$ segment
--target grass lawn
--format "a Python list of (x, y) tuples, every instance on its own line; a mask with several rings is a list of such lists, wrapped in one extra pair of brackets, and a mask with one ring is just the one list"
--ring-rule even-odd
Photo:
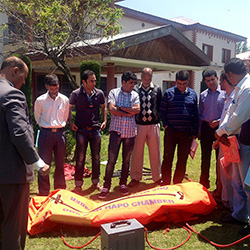
[[(206, 216), (200, 216), (198, 220), (193, 221), (188, 223), (196, 230), (212, 241), (221, 244), (228, 244), (239, 239), (238, 231), (243, 227), (238, 225), (224, 224), (224, 225), (220, 223), (220, 216), (223, 211), (215, 210), (212, 213)], [(149, 241), (153, 246), (161, 249), (165, 249), (176, 246), (186, 239), (188, 234), (185, 230), (174, 225), (170, 225), (170, 231), (163, 235), (165, 225), (160, 225), (148, 234)], [(26, 249), (33, 250), (41, 250), (43, 249), (50, 250), (71, 249), (65, 245), (60, 237), (60, 230), (51, 233), (45, 233), (33, 236), (27, 236), (26, 245)], [(74, 246), (79, 246), (84, 244), (94, 237), (99, 231), (99, 229), (73, 226), (62, 226), (62, 231), (65, 238), (68, 243)], [(199, 146), (195, 157), (193, 160), (189, 157), (187, 165), (187, 171), (188, 177), (195, 181), (199, 182), (200, 170), (200, 146)], [(193, 232), (191, 237), (187, 243), (183, 245), (180, 249), (217, 249), (217, 248), (204, 241)], [(87, 177), (84, 181), (83, 189), (86, 197), (97, 200), (98, 191), (94, 191), (88, 188), (91, 186), (91, 179)], [(148, 176), (144, 176), (143, 181), (137, 186), (129, 190), (133, 193), (148, 188), (152, 188), (152, 180), (147, 180)], [(119, 188), (119, 181), (117, 177), (113, 178), (111, 193), (108, 199), (112, 199), (120, 197)], [(106, 161), (108, 154), (108, 136), (103, 135), (102, 140), (101, 161)], [(215, 155), (213, 151), (210, 174), (210, 179), (211, 191), (215, 189)], [(101, 249), (101, 238), (100, 236), (84, 249)], [(250, 239), (240, 244), (229, 249), (250, 249)], [(36, 196), (38, 192), (37, 180), (31, 184), (31, 196)], [(148, 152), (146, 148), (145, 152), (144, 163), (144, 167), (150, 167), (148, 157)], [(91, 160), (88, 148), (86, 166), (91, 170)], [(71, 191), (74, 187), (74, 181), (67, 181), (67, 189)], [(120, 153), (116, 166), (116, 170), (121, 168), (122, 159)], [(105, 172), (105, 165), (101, 165), (101, 183)], [(53, 167), (50, 175), (52, 185), (53, 187)], [(146, 242), (145, 243), (145, 249), (151, 249)], [(175, 169), (175, 161), (174, 159), (173, 169)], [(162, 140), (163, 138), (163, 131), (162, 133)], [(129, 177), (128, 182), (131, 181)]]

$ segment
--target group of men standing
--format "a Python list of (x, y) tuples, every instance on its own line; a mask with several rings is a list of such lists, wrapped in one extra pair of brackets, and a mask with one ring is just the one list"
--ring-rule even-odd
[[(9, 57), (2, 63), (0, 78), (1, 91), (0, 100), (0, 155), (0, 249), (24, 249), (28, 214), (29, 182), (34, 179), (32, 164), (38, 171), (38, 186), (40, 195), (48, 195), (50, 190), (49, 171), (53, 153), (55, 160), (54, 189), (66, 188), (64, 176), (64, 160), (66, 152), (66, 140), (64, 128), (68, 120), (72, 130), (76, 131), (76, 157), (75, 192), (82, 193), (84, 167), (87, 147), (89, 142), (92, 159), (92, 186), (100, 191), (99, 198), (104, 200), (110, 192), (112, 178), (121, 145), (122, 145), (122, 167), (120, 181), (120, 190), (123, 195), (128, 195), (127, 180), (130, 171), (131, 181), (128, 186), (132, 187), (139, 184), (143, 171), (144, 147), (147, 143), (153, 180), (156, 184), (167, 185), (171, 184), (172, 166), (175, 149), (177, 144), (177, 162), (173, 180), (174, 184), (181, 183), (185, 175), (186, 169), (186, 164), (192, 141), (196, 138), (200, 138), (202, 155), (200, 183), (209, 188), (209, 174), (212, 146), (215, 140), (229, 146), (228, 135), (237, 135), (239, 139), (241, 163), (232, 163), (228, 172), (230, 178), (226, 178), (219, 161), (222, 154), (221, 149), (217, 149), (217, 187), (216, 192), (233, 212), (221, 218), (223, 222), (246, 224), (241, 234), (250, 234), (250, 227), (247, 223), (250, 213), (250, 187), (244, 183), (250, 163), (250, 114), (248, 106), (250, 102), (250, 78), (242, 61), (235, 58), (226, 63), (220, 79), (221, 88), (218, 84), (217, 72), (210, 70), (203, 71), (203, 79), (208, 88), (200, 94), (199, 109), (196, 92), (188, 87), (189, 79), (189, 71), (182, 70), (176, 73), (176, 86), (166, 90), (163, 96), (160, 87), (152, 82), (153, 71), (149, 68), (143, 68), (141, 75), (141, 84), (135, 86), (137, 78), (135, 74), (129, 71), (123, 73), (121, 87), (113, 89), (109, 93), (107, 102), (111, 116), (109, 131), (108, 161), (106, 167), (103, 188), (100, 183), (100, 166), (101, 132), (107, 125), (107, 109), (103, 92), (95, 87), (96, 77), (93, 71), (85, 70), (81, 77), (82, 85), (71, 93), (70, 98), (59, 93), (59, 81), (56, 75), (52, 74), (47, 75), (44, 81), (47, 92), (36, 99), (34, 107), (35, 118), (40, 127), (40, 132), (38, 144), (38, 154), (34, 147), (32, 130), (25, 96), (19, 89), (23, 85), (28, 74), (28, 68), (23, 61), (15, 57)], [(160, 119), (164, 128), (164, 156), (161, 164), (160, 129)], [(75, 122), (72, 121), (72, 110), (74, 106), (76, 113)], [(100, 122), (99, 107), (102, 112), (102, 122)]]

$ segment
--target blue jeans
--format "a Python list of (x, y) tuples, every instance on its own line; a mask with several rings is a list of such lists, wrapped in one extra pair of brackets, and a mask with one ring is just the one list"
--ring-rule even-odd
[[(54, 181), (54, 189), (65, 189), (66, 187), (64, 172), (64, 161), (66, 154), (66, 138), (64, 130), (61, 130), (57, 132), (52, 132), (41, 128), (38, 143), (38, 152), (40, 156), (44, 161), (47, 165), (51, 166), (52, 158), (52, 153), (54, 153), (55, 164)], [(41, 176), (38, 171), (38, 182), (39, 194), (47, 196), (50, 191), (50, 186), (49, 175), (45, 176)]]
[(76, 186), (82, 186), (83, 182), (84, 167), (85, 163), (86, 155), (86, 151), (88, 146), (88, 142), (90, 143), (90, 147), (92, 160), (92, 183), (96, 185), (99, 181), (100, 171), (100, 157), (101, 139), (101, 135), (100, 130), (89, 130), (83, 129), (76, 132), (76, 144), (77, 142), (76, 149), (77, 153), (76, 158), (75, 182)]
[(135, 139), (135, 137), (129, 138), (121, 138), (120, 134), (116, 133), (118, 132), (111, 131), (110, 134), (108, 150), (108, 162), (106, 168), (105, 176), (104, 178), (105, 182), (104, 183), (104, 187), (110, 189), (115, 165), (118, 157), (119, 151), (121, 144), (123, 144), (122, 153), (122, 160), (123, 158), (122, 166), (120, 182), (120, 185), (125, 184), (126, 186), (129, 171), (130, 163), (130, 158), (133, 150)]
[(240, 152), (241, 162), (239, 163), (233, 163), (232, 184), (234, 188), (234, 204), (232, 216), (237, 219), (241, 221), (247, 221), (249, 217), (250, 211), (250, 191), (248, 191), (244, 190), (244, 182), (248, 169), (250, 165), (250, 146), (246, 145), (240, 144)]

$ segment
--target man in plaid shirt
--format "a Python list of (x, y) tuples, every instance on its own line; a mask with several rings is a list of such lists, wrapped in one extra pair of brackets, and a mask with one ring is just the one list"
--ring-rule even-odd
[(105, 199), (109, 193), (111, 185), (111, 180), (121, 144), (123, 144), (123, 150), (122, 154), (123, 158), (122, 168), (120, 182), (120, 190), (123, 195), (128, 195), (128, 190), (126, 185), (129, 169), (130, 161), (130, 157), (133, 150), (136, 133), (136, 129), (135, 114), (139, 113), (140, 109), (140, 105), (139, 96), (133, 89), (137, 78), (135, 74), (129, 71), (123, 73), (122, 78), (122, 87), (111, 90), (109, 94), (108, 99), (109, 110), (111, 114), (111, 121), (109, 130), (110, 134), (109, 144), (108, 151), (108, 161), (105, 174), (104, 180), (105, 180), (103, 189), (99, 196), (100, 199)]

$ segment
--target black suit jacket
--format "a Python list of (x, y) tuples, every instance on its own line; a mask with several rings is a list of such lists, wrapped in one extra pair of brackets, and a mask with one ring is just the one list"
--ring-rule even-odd
[(39, 158), (34, 146), (33, 131), (32, 125), (30, 123), (26, 99), (23, 92), (11, 86), (8, 81), (0, 77), (0, 184), (17, 184), (29, 182), (34, 180), (34, 175), (32, 163), (36, 162)]

